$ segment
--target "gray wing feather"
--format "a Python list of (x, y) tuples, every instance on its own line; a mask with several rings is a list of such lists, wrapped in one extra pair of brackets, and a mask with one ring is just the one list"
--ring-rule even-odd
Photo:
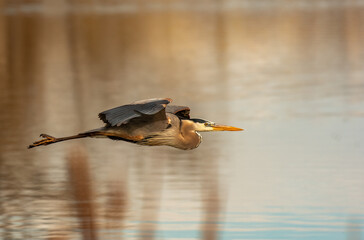
[(190, 114), (189, 116), (190, 110), (190, 108), (186, 106), (168, 105), (166, 108), (166, 112), (175, 114), (177, 116), (182, 119), (190, 119)]
[(99, 118), (109, 126), (119, 126), (128, 123), (132, 119), (140, 117), (144, 115), (148, 115), (150, 116), (156, 114), (165, 109), (168, 103), (170, 103), (171, 99), (163, 99), (152, 99), (135, 102), (136, 103), (121, 106), (104, 111), (99, 114)]

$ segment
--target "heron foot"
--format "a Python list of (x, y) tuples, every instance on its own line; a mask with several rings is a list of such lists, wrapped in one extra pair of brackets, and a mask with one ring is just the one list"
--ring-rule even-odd
[(41, 140), (40, 140), (33, 143), (33, 144), (28, 146), (28, 148), (31, 148), (43, 145), (46, 145), (56, 142), (57, 139), (55, 137), (45, 134), (40, 134), (40, 137), (46, 138)]
[(48, 139), (56, 139), (56, 138), (47, 134), (40, 134), (40, 138), (41, 137)]

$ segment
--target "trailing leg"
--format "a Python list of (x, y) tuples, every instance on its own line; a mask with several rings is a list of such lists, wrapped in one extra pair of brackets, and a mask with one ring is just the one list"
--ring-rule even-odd
[(44, 145), (44, 146), (47, 145), (63, 141), (74, 139), (87, 137), (91, 136), (91, 134), (85, 133), (75, 135), (66, 137), (58, 138), (56, 138), (52, 136), (45, 134), (40, 134), (40, 137), (43, 137), (44, 139), (37, 141), (27, 147), (30, 148), (31, 148)]

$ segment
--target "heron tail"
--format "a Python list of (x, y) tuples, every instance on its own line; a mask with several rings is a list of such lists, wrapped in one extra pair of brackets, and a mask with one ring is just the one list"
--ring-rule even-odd
[(56, 138), (52, 136), (46, 134), (42, 134), (39, 136), (44, 138), (44, 139), (37, 141), (32, 144), (28, 146), (28, 149), (44, 145), (44, 146), (55, 143), (68, 140), (82, 138), (93, 136), (94, 135), (90, 132), (85, 132), (87, 133), (81, 133), (79, 134), (66, 137)]

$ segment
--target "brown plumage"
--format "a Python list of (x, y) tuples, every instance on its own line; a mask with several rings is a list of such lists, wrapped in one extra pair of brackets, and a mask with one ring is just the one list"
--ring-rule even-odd
[(105, 123), (104, 127), (80, 133), (76, 135), (66, 137), (56, 138), (46, 134), (40, 134), (43, 139), (34, 143), (27, 148), (30, 148), (73, 139), (89, 137), (100, 137), (126, 141), (142, 145), (155, 146), (166, 145), (185, 150), (197, 148), (201, 141), (201, 137), (198, 131), (239, 131), (243, 129), (221, 125), (217, 125), (212, 122), (200, 119), (190, 119), (190, 108), (185, 106), (168, 105), (172, 100), (168, 98), (158, 98), (139, 101), (111, 109), (100, 113), (99, 118)]

